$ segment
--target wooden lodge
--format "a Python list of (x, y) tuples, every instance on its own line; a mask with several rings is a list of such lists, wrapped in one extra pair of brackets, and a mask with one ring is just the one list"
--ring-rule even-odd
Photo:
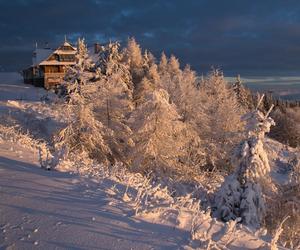
[(36, 47), (35, 51), (33, 53), (33, 62), (31, 66), (23, 71), (24, 83), (28, 83), (36, 86), (40, 86), (49, 89), (61, 83), (65, 74), (66, 67), (71, 66), (75, 64), (75, 60), (76, 48), (74, 47), (65, 39), (65, 42), (59, 47), (55, 50), (46, 47), (42, 49)]

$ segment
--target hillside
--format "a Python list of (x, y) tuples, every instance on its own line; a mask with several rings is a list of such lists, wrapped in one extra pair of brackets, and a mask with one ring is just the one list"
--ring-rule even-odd
[[(1, 203), (1, 224), (0, 247), (11, 249), (31, 249), (33, 246), (40, 249), (64, 249), (68, 248), (85, 249), (204, 249), (210, 248), (215, 249), (268, 249), (273, 238), (263, 230), (258, 231), (233, 221), (224, 223), (211, 217), (206, 201), (210, 196), (204, 184), (191, 192), (190, 184), (182, 184), (176, 187), (177, 195), (172, 194), (165, 182), (153, 182), (145, 176), (128, 171), (118, 164), (108, 170), (94, 161), (79, 162), (74, 159), (70, 159), (60, 162), (58, 166), (50, 171), (41, 168), (40, 150), (47, 150), (52, 134), (64, 127), (67, 121), (61, 109), (63, 105), (55, 95), (29, 85), (22, 84), (17, 74), (0, 74), (0, 103), (1, 131), (0, 135)], [(281, 186), (287, 183), (292, 170), (288, 162), (300, 152), (267, 138), (265, 144), (270, 162), (273, 181)], [(211, 187), (212, 192), (219, 187), (222, 181)]]

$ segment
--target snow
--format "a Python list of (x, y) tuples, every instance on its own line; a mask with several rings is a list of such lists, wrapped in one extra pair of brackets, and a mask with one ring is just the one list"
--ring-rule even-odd
[[(41, 169), (39, 162), (39, 147), (46, 144), (53, 131), (64, 123), (64, 114), (60, 110), (60, 104), (53, 94), (23, 83), (20, 75), (16, 73), (0, 73), (0, 119), (0, 137), (0, 249), (105, 249), (216, 249), (270, 249), (271, 238), (263, 231), (256, 231), (241, 224), (237, 220), (224, 223), (211, 217), (209, 207), (202, 208), (199, 203), (207, 198), (201, 191), (197, 196), (183, 191), (175, 197), (170, 190), (160, 183), (153, 183), (146, 177), (126, 171), (119, 166), (115, 166), (110, 172), (104, 171), (100, 173), (101, 165), (90, 164), (96, 168), (91, 173), (89, 169), (82, 168), (80, 174), (74, 161), (62, 161), (57, 171)], [(263, 145), (268, 154), (271, 178), (278, 183), (290, 182), (289, 160), (298, 152), (267, 138)], [(11, 120), (23, 131), (19, 134), (9, 127)], [(29, 134), (23, 133), (29, 130)]]
[[(132, 212), (129, 206), (117, 197), (112, 196), (104, 190), (111, 190), (116, 183), (109, 181), (98, 183), (88, 179), (83, 179), (78, 176), (54, 171), (46, 171), (38, 167), (34, 153), (10, 143), (0, 143), (0, 191), (1, 195), (0, 210), (0, 225), (1, 229), (0, 238), (0, 248), (25, 249), (31, 249), (34, 245), (38, 245), (39, 249), (147, 249), (173, 249), (184, 244), (188, 238), (188, 232), (168, 226), (150, 223), (130, 216)], [(117, 184), (117, 188), (122, 188), (121, 184)]]
[(38, 48), (34, 50), (36, 51), (34, 52), (36, 56), (34, 57), (33, 58), (33, 66), (37, 66), (38, 65), (43, 61), (47, 59), (53, 52), (53, 50), (51, 49), (42, 49)]
[(64, 62), (55, 60), (51, 60), (49, 61), (44, 61), (39, 64), (40, 65), (65, 65), (63, 66), (70, 65), (75, 65), (75, 62)]
[(46, 93), (43, 89), (39, 88), (35, 88), (34, 86), (26, 84), (23, 83), (23, 80), (22, 75), (16, 72), (10, 72), (6, 73), (0, 73), (0, 101), (1, 103), (5, 101), (12, 100), (21, 100), (36, 101), (40, 101), (40, 98)]
[[(79, 248), (86, 249), (127, 249), (192, 249), (196, 248), (203, 249), (209, 244), (221, 247), (226, 246), (230, 249), (258, 249), (268, 244), (242, 225), (236, 226), (236, 222), (223, 223), (211, 218), (209, 213), (197, 212), (193, 209), (182, 206), (161, 206), (166, 200), (166, 192), (158, 189), (155, 193), (155, 197), (160, 199), (161, 203), (153, 209), (135, 216), (130, 202), (134, 192), (126, 191), (126, 195), (122, 195), (127, 189), (125, 185), (110, 179), (103, 179), (99, 183), (97, 179), (84, 178), (74, 174), (43, 170), (38, 166), (37, 157), (35, 153), (13, 143), (1, 142), (0, 147), (0, 187), (1, 197), (0, 208), (1, 212), (0, 223), (2, 233), (0, 240), (0, 248), (12, 247), (18, 249), (31, 249), (33, 245), (38, 245), (42, 249), (51, 249), (55, 247), (59, 249)], [(194, 237), (189, 241), (191, 229)]]

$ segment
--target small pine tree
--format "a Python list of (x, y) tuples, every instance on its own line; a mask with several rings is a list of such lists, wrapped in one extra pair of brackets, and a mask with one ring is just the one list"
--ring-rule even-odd
[(236, 81), (232, 86), (233, 89), (237, 97), (237, 99), (239, 103), (239, 105), (247, 110), (251, 110), (255, 107), (254, 106), (252, 99), (252, 95), (250, 91), (244, 87), (241, 80), (240, 75), (238, 75)]
[(153, 54), (146, 50), (145, 51), (143, 57), (143, 67), (145, 72), (147, 72), (147, 71), (150, 67), (156, 63), (156, 60)]
[(235, 173), (227, 177), (225, 180), (216, 196), (216, 215), (221, 219), (225, 221), (234, 220), (240, 217), (245, 224), (258, 228), (261, 224), (266, 211), (262, 188), (264, 188), (265, 183), (271, 184), (269, 175), (270, 171), (270, 168), (266, 152), (264, 151), (263, 144), (263, 140), (266, 132), (269, 132), (272, 125), (275, 125), (274, 121), (266, 116), (258, 110), (256, 110), (242, 117), (247, 121), (246, 127), (247, 135), (247, 139), (243, 140), (238, 146), (235, 151), (232, 158), (232, 164), (235, 169)]

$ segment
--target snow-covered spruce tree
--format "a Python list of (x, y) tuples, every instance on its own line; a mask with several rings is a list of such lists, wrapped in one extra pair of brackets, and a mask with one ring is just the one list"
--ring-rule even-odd
[(165, 89), (168, 93), (170, 97), (170, 102), (174, 102), (179, 99), (180, 94), (179, 85), (180, 81), (182, 78), (182, 73), (178, 59), (174, 56), (172, 55), (168, 61), (164, 54), (162, 54), (161, 62), (160, 63), (159, 67), (159, 71), (161, 78), (161, 87)]
[(188, 128), (186, 124), (181, 121), (174, 105), (170, 103), (168, 93), (162, 89), (152, 91), (149, 91), (145, 97), (145, 102), (140, 105), (133, 113), (129, 121), (133, 131), (133, 141), (135, 142), (135, 146), (132, 151), (132, 166), (137, 171), (145, 173), (152, 172), (156, 175), (161, 177), (170, 175), (185, 178), (192, 169), (185, 168), (185, 164), (188, 159), (188, 147), (191, 142), (196, 140), (197, 136), (192, 130)]
[(192, 71), (189, 65), (186, 65), (186, 66), (182, 72), (181, 77), (179, 80), (178, 87), (176, 95), (175, 94), (176, 98), (174, 101), (176, 104), (178, 108), (180, 115), (182, 115), (184, 121), (190, 121), (194, 116), (194, 112), (199, 112), (199, 107), (197, 101), (199, 93), (199, 92), (196, 86), (197, 86), (197, 79), (196, 72)]
[(141, 101), (140, 99), (143, 94), (143, 89), (147, 87), (148, 84), (155, 83), (153, 82), (158, 80), (155, 78), (152, 82), (153, 77), (157, 78), (157, 76), (152, 76), (157, 72), (157, 67), (155, 64), (155, 58), (150, 52), (146, 50), (143, 55), (139, 44), (135, 40), (134, 38), (129, 38), (127, 45), (124, 49), (124, 62), (129, 66), (129, 70), (131, 75), (134, 88), (133, 89), (133, 98), (135, 105), (139, 105)]
[(152, 53), (147, 50), (146, 49), (143, 55), (143, 64), (144, 72), (147, 72), (152, 65), (156, 64), (156, 59)]
[(239, 105), (247, 110), (250, 110), (254, 109), (254, 106), (251, 92), (243, 86), (240, 76), (241, 75), (238, 75), (236, 80), (232, 87), (237, 97), (237, 99), (239, 103)]
[(69, 159), (79, 159), (82, 154), (84, 159), (86, 154), (90, 159), (94, 159), (101, 163), (107, 164), (114, 163), (114, 158), (105, 137), (111, 136), (111, 134), (100, 121), (96, 120), (90, 104), (86, 102), (85, 98), (76, 90), (70, 94), (70, 100), (65, 109), (66, 115), (68, 122), (66, 127), (58, 132), (58, 133), (54, 138), (54, 143), (57, 154)]
[[(95, 84), (99, 89), (98, 93), (95, 94), (98, 96), (97, 104), (99, 107), (102, 101), (107, 102), (108, 99), (111, 103), (115, 102), (124, 103), (119, 107), (123, 106), (124, 112), (120, 111), (123, 113), (130, 112), (132, 108), (132, 100), (133, 84), (129, 66), (124, 58), (125, 56), (124, 51), (120, 51), (120, 44), (116, 42), (115, 43), (111, 43), (106, 46), (102, 50), (99, 54), (99, 59), (97, 64), (97, 68), (101, 73), (101, 79), (97, 82)], [(106, 108), (107, 108), (107, 105), (101, 105)]]
[(135, 40), (134, 38), (130, 38), (129, 40), (128, 38), (127, 46), (124, 50), (124, 56), (125, 62), (129, 65), (129, 69), (131, 74), (134, 85), (137, 86), (141, 81), (144, 76), (143, 63), (143, 58), (142, 51), (139, 45)]
[(230, 86), (224, 78), (223, 74), (217, 70), (213, 70), (204, 80), (199, 88), (199, 94), (193, 103), (198, 107), (198, 112), (194, 114), (195, 118), (194, 122), (197, 126), (197, 130), (201, 138), (206, 144), (206, 152), (208, 156), (208, 164), (213, 168), (217, 167), (220, 170), (230, 171), (229, 159), (233, 148), (241, 139), (243, 127), (243, 123), (241, 120), (241, 116), (243, 112), (239, 105), (235, 94)]
[(96, 119), (102, 123), (107, 129), (113, 133), (113, 136), (109, 137), (107, 142), (108, 142), (115, 158), (119, 161), (126, 162), (126, 157), (128, 148), (131, 143), (128, 139), (131, 133), (130, 129), (126, 124), (126, 120), (133, 108), (132, 95), (132, 89), (133, 85), (129, 68), (124, 59), (124, 52), (119, 50), (119, 43), (111, 43), (106, 46), (103, 46), (99, 54), (99, 59), (97, 63), (96, 71), (98, 75), (89, 86), (85, 90), (85, 94), (91, 102)]
[(268, 115), (265, 115), (257, 109), (247, 114), (242, 119), (246, 121), (246, 126), (247, 138), (241, 142), (235, 150), (232, 159), (232, 164), (235, 169), (235, 172), (227, 177), (216, 195), (215, 201), (215, 215), (224, 221), (234, 220), (240, 217), (244, 224), (257, 228), (261, 225), (265, 212), (265, 203), (263, 194), (263, 190), (265, 183), (270, 183), (270, 168), (267, 155), (263, 147), (264, 134), (270, 131), (270, 127), (276, 123)]
[(77, 44), (77, 51), (75, 56), (76, 60), (76, 64), (71, 66), (66, 67), (66, 73), (64, 78), (64, 82), (60, 87), (59, 91), (62, 96), (69, 96), (70, 93), (76, 91), (78, 92), (78, 86), (83, 85), (85, 85), (93, 76), (92, 67), (93, 69), (93, 64), (88, 54), (88, 50), (85, 43), (85, 40), (79, 38)]
[(161, 59), (158, 69), (160, 77), (160, 86), (167, 91), (170, 96), (170, 100), (176, 105), (178, 112), (185, 121), (192, 112), (192, 104), (196, 98), (197, 90), (197, 77), (195, 72), (191, 70), (190, 66), (188, 64), (182, 71), (180, 68), (179, 60), (172, 55), (169, 60), (167, 58), (163, 53)]
[(157, 65), (155, 64), (151, 64), (153, 65), (147, 67), (150, 67), (146, 70), (145, 75), (141, 82), (135, 89), (135, 102), (137, 106), (138, 106), (144, 102), (145, 102), (145, 98), (147, 94), (148, 93), (158, 88), (160, 83), (160, 76), (158, 72)]
[(106, 46), (102, 46), (100, 51), (98, 60), (96, 64), (97, 71), (100, 76), (99, 78), (108, 78), (113, 75), (118, 75), (121, 84), (126, 84), (128, 88), (132, 91), (133, 87), (132, 78), (129, 70), (129, 66), (126, 61), (125, 59), (125, 55), (123, 51), (120, 51), (120, 44), (117, 42), (111, 42)]
[(170, 97), (171, 102), (175, 104), (178, 112), (182, 117), (183, 121), (187, 121), (191, 122), (195, 118), (196, 112), (199, 115), (201, 107), (200, 102), (201, 97), (200, 97), (198, 89), (198, 79), (195, 71), (191, 70), (190, 66), (187, 64), (183, 70), (180, 69), (180, 65), (178, 59), (172, 55), (169, 60), (163, 52), (161, 58), (158, 68), (158, 72), (160, 77), (159, 86), (167, 91)]
[(158, 68), (160, 75), (162, 75), (168, 72), (167, 70), (168, 64), (168, 59), (164, 52), (161, 55), (160, 62), (159, 60)]

